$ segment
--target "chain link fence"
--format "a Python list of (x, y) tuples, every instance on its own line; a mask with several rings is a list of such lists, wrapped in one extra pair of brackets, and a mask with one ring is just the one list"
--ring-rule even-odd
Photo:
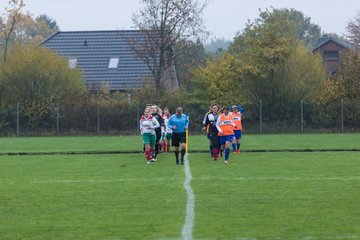
[[(35, 111), (31, 115), (24, 105), (18, 103), (9, 110), (0, 112), (0, 132), (2, 136), (56, 135), (101, 134), (138, 134), (139, 119), (143, 112), (145, 103), (122, 104), (116, 103), (102, 105), (102, 103), (91, 104), (87, 104), (74, 108), (72, 105), (62, 106), (56, 103), (48, 107), (44, 113), (40, 111)], [(350, 101), (344, 100), (324, 104), (320, 104), (312, 102), (300, 101), (297, 106), (291, 109), (286, 109), (280, 116), (275, 113), (268, 107), (269, 105), (260, 100), (258, 103), (249, 103), (243, 106), (245, 110), (243, 114), (243, 120), (244, 132), (251, 133), (282, 133), (321, 132), (355, 132), (360, 130), (360, 102), (352, 100)], [(206, 106), (197, 108), (192, 110), (184, 106), (184, 110), (190, 112), (190, 119), (191, 125), (189, 130), (193, 133), (201, 133), (201, 126), (203, 117), (207, 108)], [(173, 111), (177, 106), (167, 106)]]
[(321, 104), (313, 102), (308, 102), (301, 100), (298, 104), (298, 106), (288, 110), (288, 114), (284, 113), (279, 117), (276, 117), (276, 113), (271, 113), (264, 106), (264, 104), (261, 100), (257, 103), (249, 103), (243, 117), (243, 123), (249, 132), (264, 133), (300, 132), (352, 132), (360, 130), (360, 102), (352, 100), (351, 101), (341, 100), (338, 102), (334, 102)]

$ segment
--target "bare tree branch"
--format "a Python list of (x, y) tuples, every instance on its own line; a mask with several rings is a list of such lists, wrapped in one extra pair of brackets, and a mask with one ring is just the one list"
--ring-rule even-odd
[(202, 17), (203, 11), (208, 2), (201, 4), (196, 0), (142, 0), (144, 7), (133, 15), (133, 22), (138, 29), (144, 33), (144, 41), (140, 44), (136, 44), (136, 54), (147, 64), (153, 75), (156, 89), (156, 96), (159, 97), (162, 90), (169, 79), (166, 79), (166, 72), (174, 65), (174, 60), (188, 51), (190, 44), (178, 44), (182, 42), (200, 42), (207, 38), (208, 34), (204, 26)]

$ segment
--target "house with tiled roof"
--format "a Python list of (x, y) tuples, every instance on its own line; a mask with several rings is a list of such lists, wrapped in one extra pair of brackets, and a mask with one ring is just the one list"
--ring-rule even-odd
[(315, 48), (313, 49), (313, 53), (321, 54), (319, 55), (322, 56), (326, 70), (328, 74), (328, 76), (335, 74), (335, 73), (338, 68), (341, 61), (341, 52), (351, 48), (350, 44), (344, 41), (325, 35), (321, 37), (320, 37), (315, 45)]
[[(42, 46), (52, 49), (60, 55), (68, 59), (70, 68), (77, 68), (82, 72), (86, 85), (89, 90), (97, 90), (105, 87), (111, 91), (125, 91), (139, 89), (148, 84), (154, 84), (154, 79), (151, 70), (146, 62), (139, 56), (134, 48), (134, 41), (143, 41), (144, 37), (143, 32), (136, 30), (115, 30), (113, 31), (58, 31), (42, 42)], [(164, 79), (164, 85), (169, 91), (178, 89), (178, 84), (175, 66), (169, 67), (164, 75), (168, 79)]]

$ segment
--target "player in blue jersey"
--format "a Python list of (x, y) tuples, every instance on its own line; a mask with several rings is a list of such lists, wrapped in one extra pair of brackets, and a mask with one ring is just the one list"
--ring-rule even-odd
[[(176, 109), (176, 113), (171, 116), (166, 126), (173, 130), (172, 137), (172, 144), (175, 148), (175, 150), (176, 164), (180, 164), (183, 165), (184, 163), (184, 159), (187, 139), (186, 138), (186, 129), (188, 128), (189, 122), (188, 118), (184, 113), (183, 115), (183, 110), (181, 106)], [(181, 143), (181, 158), (179, 162), (179, 149)]]

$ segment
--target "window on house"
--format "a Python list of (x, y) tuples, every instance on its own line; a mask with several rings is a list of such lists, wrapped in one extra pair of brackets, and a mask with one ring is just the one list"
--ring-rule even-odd
[(324, 60), (327, 61), (331, 60), (332, 61), (338, 61), (339, 59), (339, 55), (338, 51), (325, 51), (324, 54)]
[(119, 59), (120, 58), (110, 58), (109, 62), (108, 67), (109, 68), (113, 69), (118, 67)]
[(68, 61), (70, 70), (71, 69), (75, 69), (76, 68), (77, 60), (76, 58), (72, 58), (68, 59)]

